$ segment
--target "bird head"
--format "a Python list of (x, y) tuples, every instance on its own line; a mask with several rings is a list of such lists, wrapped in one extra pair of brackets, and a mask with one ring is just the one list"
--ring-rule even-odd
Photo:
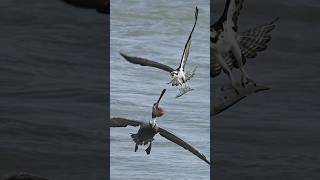
[(152, 113), (152, 118), (160, 117), (164, 114), (164, 110), (159, 106), (160, 101), (164, 94), (166, 90), (167, 89), (163, 89), (161, 93), (159, 98), (158, 98), (157, 102), (153, 104)]
[(174, 77), (178, 75), (178, 71), (175, 70), (175, 71), (170, 72), (171, 76)]

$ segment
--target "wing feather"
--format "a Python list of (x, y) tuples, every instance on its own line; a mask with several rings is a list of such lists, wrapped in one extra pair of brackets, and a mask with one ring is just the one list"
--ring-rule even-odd
[(242, 11), (243, 5), (244, 0), (235, 0), (236, 7), (234, 12), (233, 13), (232, 20), (234, 24), (233, 28), (237, 33), (238, 29), (238, 18), (240, 14), (241, 9)]
[(138, 126), (142, 125), (142, 121), (132, 120), (127, 119), (118, 117), (114, 117), (112, 118), (111, 118), (110, 122), (109, 127), (120, 127), (135, 126), (135, 127)]
[(187, 62), (188, 58), (191, 45), (191, 38), (195, 27), (197, 22), (198, 14), (198, 9), (196, 6), (195, 17), (195, 21), (192, 29), (190, 33), (187, 41), (184, 48), (183, 54), (181, 59), (180, 64), (178, 69), (180, 69), (182, 66), (183, 70)]
[(244, 0), (227, 0), (223, 14), (219, 20), (217, 24), (220, 24), (226, 21), (236, 33), (238, 30), (238, 18), (243, 7), (243, 4)]
[(239, 42), (242, 53), (246, 58), (254, 58), (257, 56), (257, 52), (259, 52), (263, 51), (267, 49), (268, 42), (270, 42), (272, 37), (271, 36), (270, 32), (276, 27), (275, 23), (280, 18), (277, 18), (266, 24), (250, 29), (242, 33), (238, 37), (238, 42)]
[(203, 154), (194, 147), (181, 139), (174, 134), (160, 127), (159, 127), (157, 131), (160, 135), (171, 141), (180, 146), (189, 151), (207, 163), (210, 164), (210, 163), (207, 159), (204, 154)]
[[(275, 28), (275, 24), (278, 20), (280, 18), (276, 18), (270, 22), (263, 25), (252, 28), (240, 34), (237, 39), (239, 43), (243, 57), (243, 61), (244, 65), (246, 62), (246, 58), (254, 58), (259, 54), (257, 53), (266, 50), (268, 44), (271, 40), (272, 39), (271, 35), (271, 31)], [(222, 67), (218, 64), (213, 55), (211, 55), (211, 77), (215, 77), (219, 75), (222, 71)], [(223, 55), (223, 57), (228, 65), (230, 69), (237, 67), (235, 57), (230, 52), (228, 53)]]
[(138, 64), (142, 66), (146, 66), (153, 67), (160, 69), (161, 69), (170, 73), (170, 72), (174, 71), (174, 69), (166, 65), (150, 60), (143, 58), (129, 56), (123, 53), (120, 53), (121, 55), (122, 56), (129, 62), (134, 64)]

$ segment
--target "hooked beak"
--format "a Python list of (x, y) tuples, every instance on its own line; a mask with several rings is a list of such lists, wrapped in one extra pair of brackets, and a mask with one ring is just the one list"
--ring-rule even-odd
[(166, 91), (166, 89), (163, 89), (157, 102), (156, 103), (156, 107), (158, 108), (160, 101)]

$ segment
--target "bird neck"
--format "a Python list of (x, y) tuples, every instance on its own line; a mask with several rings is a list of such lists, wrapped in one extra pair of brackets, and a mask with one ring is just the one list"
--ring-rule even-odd
[(156, 115), (154, 111), (152, 111), (152, 119), (155, 119), (156, 117)]
[(153, 128), (156, 124), (156, 118), (157, 117), (153, 118), (149, 121), (149, 123)]

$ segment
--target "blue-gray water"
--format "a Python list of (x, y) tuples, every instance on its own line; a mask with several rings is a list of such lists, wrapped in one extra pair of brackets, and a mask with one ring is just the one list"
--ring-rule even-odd
[(94, 10), (74, 8), (59, 1), (52, 1), (32, 0), (28, 1), (8, 0), (2, 0), (0, 7), (0, 45), (0, 135), (0, 179), (5, 176), (24, 172), (41, 176), (54, 180), (93, 179), (106, 179), (106, 121), (107, 117), (106, 104), (107, 95), (106, 90), (106, 30), (106, 16), (99, 14)]
[[(149, 121), (151, 117), (151, 108), (163, 88), (168, 89), (160, 105), (165, 109), (166, 114), (157, 120), (158, 124), (174, 132), (180, 137), (197, 147), (201, 151), (210, 159), (210, 146), (209, 85), (209, 0), (203, 0), (198, 3), (194, 1), (170, 1), (166, 0), (154, 1), (142, 0), (126, 1), (120, 0), (111, 2), (111, 40), (110, 44), (111, 52), (110, 64), (111, 84), (111, 116), (119, 116), (138, 120)], [(209, 165), (188, 151), (156, 134), (151, 153), (148, 157), (143, 149), (148, 147), (140, 147), (138, 151), (134, 153), (134, 146), (129, 133), (135, 133), (139, 128), (129, 128), (112, 128), (110, 135), (110, 151), (111, 160), (110, 167), (112, 180), (135, 179), (152, 179), (157, 180), (180, 179), (209, 179)], [(183, 49), (194, 22), (194, 15), (195, 5), (199, 5), (199, 14), (198, 23), (193, 34), (191, 51), (186, 68), (191, 70), (194, 66), (199, 66), (195, 76), (189, 84), (194, 90), (177, 99), (175, 97), (177, 89), (166, 84), (171, 78), (169, 73), (157, 69), (130, 64), (119, 55), (120, 51), (136, 56), (149, 58), (173, 67), (177, 67), (181, 57)]]
[[(273, 38), (267, 50), (254, 59), (247, 59), (246, 70), (259, 84), (269, 86), (271, 90), (251, 95), (218, 116), (214, 118), (213, 128), (214, 132), (213, 149), (215, 162), (214, 169), (215, 179), (227, 180), (242, 179), (246, 180), (293, 179), (319, 179), (320, 147), (319, 143), (320, 135), (319, 90), (320, 78), (319, 73), (320, 63), (319, 44), (320, 38), (318, 34), (320, 30), (319, 12), (320, 2), (313, 0), (304, 1), (292, 0), (276, 1), (278, 0), (265, 1), (245, 0), (239, 19), (239, 25), (240, 31), (268, 22), (279, 15), (276, 29), (272, 32)], [(221, 14), (225, 5), (225, 0), (214, 0), (211, 7), (214, 13), (211, 19), (212, 24)]]

